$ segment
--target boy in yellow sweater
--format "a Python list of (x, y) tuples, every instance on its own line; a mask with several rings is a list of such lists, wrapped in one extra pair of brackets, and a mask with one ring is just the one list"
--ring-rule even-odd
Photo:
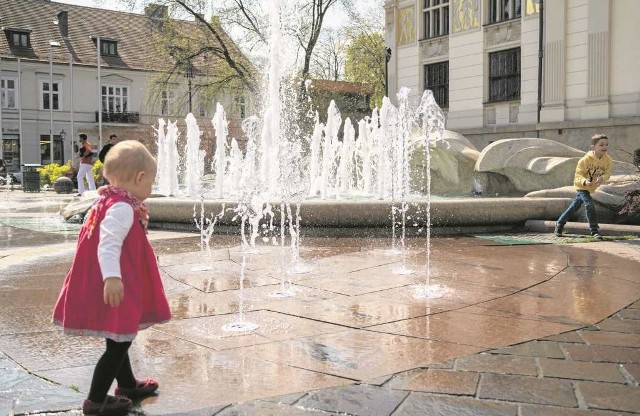
[(584, 203), (585, 207), (586, 215), (592, 237), (602, 241), (603, 237), (599, 234), (599, 227), (594, 204), (591, 195), (598, 187), (608, 180), (612, 172), (613, 160), (607, 153), (608, 147), (608, 139), (606, 135), (602, 134), (595, 134), (591, 139), (591, 151), (587, 152), (579, 161), (575, 172), (574, 185), (578, 193), (571, 204), (561, 215), (556, 222), (556, 226), (554, 232), (556, 236), (562, 236), (563, 230), (566, 223)]

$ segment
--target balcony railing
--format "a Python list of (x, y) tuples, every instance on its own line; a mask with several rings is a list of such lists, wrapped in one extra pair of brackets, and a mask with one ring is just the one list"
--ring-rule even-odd
[[(139, 112), (106, 112), (102, 111), (102, 122), (109, 123), (139, 123), (140, 117)], [(98, 122), (99, 120), (99, 113), (97, 110), (95, 113), (95, 121)]]

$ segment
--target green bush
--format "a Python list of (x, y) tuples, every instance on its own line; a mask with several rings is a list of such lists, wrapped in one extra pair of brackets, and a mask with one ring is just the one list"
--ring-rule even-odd
[(56, 180), (57, 179), (62, 176), (67, 176), (72, 170), (71, 161), (67, 161), (64, 165), (60, 165), (56, 163), (49, 164), (37, 169), (37, 172), (39, 172), (41, 185), (53, 185)]

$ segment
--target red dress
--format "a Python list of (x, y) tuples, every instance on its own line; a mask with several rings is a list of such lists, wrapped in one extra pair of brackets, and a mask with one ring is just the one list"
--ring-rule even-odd
[(168, 321), (171, 316), (158, 268), (155, 254), (148, 240), (139, 212), (134, 209), (134, 221), (130, 230), (123, 242), (120, 259), (124, 295), (122, 303), (115, 308), (105, 304), (103, 298), (103, 278), (98, 261), (99, 225), (104, 218), (108, 208), (117, 202), (126, 202), (135, 207), (131, 200), (120, 194), (107, 194), (98, 199), (92, 208), (95, 212), (89, 214), (80, 231), (76, 253), (70, 270), (67, 274), (53, 313), (53, 322), (63, 327), (66, 334), (73, 335), (96, 336), (113, 339), (118, 342), (132, 341), (140, 330), (155, 324)]

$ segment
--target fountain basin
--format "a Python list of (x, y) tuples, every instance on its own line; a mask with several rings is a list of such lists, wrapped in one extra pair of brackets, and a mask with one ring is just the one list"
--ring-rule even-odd
[[(488, 229), (508, 229), (523, 225), (528, 220), (555, 220), (569, 204), (570, 200), (566, 198), (460, 198), (460, 199), (431, 200), (431, 225), (440, 231), (455, 233), (457, 227), (484, 227)], [(303, 231), (307, 228), (384, 228), (390, 230), (392, 201), (374, 200), (305, 200), (301, 202), (300, 214), (301, 218), (300, 223)], [(174, 197), (157, 197), (146, 200), (149, 207), (150, 222), (158, 226), (176, 226), (183, 224), (193, 228), (194, 214), (199, 220), (201, 207), (200, 200)], [(237, 205), (237, 201), (226, 200), (204, 199), (203, 204), (205, 218), (222, 212), (224, 204), (225, 214), (216, 221), (221, 226), (238, 226), (240, 222), (233, 211)], [(415, 229), (426, 226), (426, 213), (427, 201), (418, 199), (407, 202), (406, 224), (408, 229)], [(273, 202), (274, 224), (280, 225), (280, 202)], [(401, 203), (397, 202), (396, 221), (400, 218), (399, 210)], [(291, 207), (295, 212), (295, 204)]]

